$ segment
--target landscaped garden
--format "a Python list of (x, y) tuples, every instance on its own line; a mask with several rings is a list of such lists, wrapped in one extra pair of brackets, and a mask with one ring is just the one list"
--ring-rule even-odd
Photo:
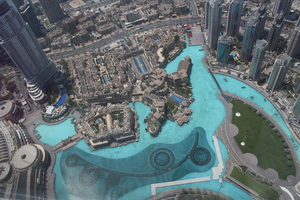
[(232, 123), (238, 127), (239, 133), (235, 137), (236, 142), (243, 153), (251, 153), (255, 155), (258, 160), (258, 164), (261, 168), (266, 169), (271, 168), (277, 171), (280, 179), (286, 180), (287, 176), (291, 175), (295, 176), (296, 172), (294, 162), (288, 146), (285, 140), (281, 134), (277, 129), (273, 123), (271, 122), (263, 115), (254, 108), (237, 99), (233, 99), (231, 102), (233, 105), (233, 112)]
[(237, 167), (234, 167), (230, 175), (233, 178), (241, 183), (259, 194), (259, 196), (263, 198), (264, 199), (274, 199), (274, 200), (278, 198), (278, 192), (275, 190), (269, 187), (265, 184), (259, 183), (248, 174), (245, 172), (240, 171)]

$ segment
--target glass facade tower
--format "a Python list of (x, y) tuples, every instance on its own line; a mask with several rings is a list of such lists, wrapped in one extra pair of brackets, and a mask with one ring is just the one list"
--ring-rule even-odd
[(268, 49), (271, 51), (275, 51), (276, 49), (277, 43), (279, 39), (283, 25), (283, 12), (279, 13), (281, 14), (277, 14), (272, 23), (272, 25), (269, 32), (267, 39), (268, 43)]
[(300, 120), (300, 96), (299, 96), (296, 101), (293, 107), (292, 112), (296, 119), (299, 120)]
[(275, 0), (273, 8), (273, 13), (275, 17), (277, 13), (278, 14), (282, 12), (284, 17), (288, 16), (293, 2), (293, 0)]
[(224, 63), (228, 63), (228, 61), (230, 50), (230, 46), (232, 42), (231, 38), (225, 34), (221, 36), (220, 36), (218, 40), (217, 55), (217, 61), (220, 62)]
[(264, 29), (264, 27), (266, 20), (266, 5), (264, 4), (251, 16), (245, 27), (245, 30), (243, 40), (241, 55), (241, 59), (246, 60), (250, 60), (253, 48), (254, 45), (257, 39), (261, 39), (260, 38)]
[(52, 61), (47, 58), (42, 48), (38, 42), (34, 34), (28, 24), (24, 21), (19, 12), (7, 4), (6, 0), (0, 0), (0, 44), (21, 72), (25, 78), (27, 82), (35, 85), (41, 90), (45, 89), (47, 83), (57, 74), (57, 69), (55, 65)]
[(267, 48), (268, 43), (267, 42), (266, 40), (257, 40), (255, 46), (254, 51), (253, 49), (253, 54), (251, 64), (249, 76), (250, 79), (254, 80), (258, 77), (261, 70), (261, 68), (263, 64), (263, 62)]
[(292, 35), (289, 41), (286, 53), (290, 56), (293, 57), (298, 56), (296, 55), (300, 55), (300, 21), (298, 21), (298, 24), (296, 26), (295, 30), (294, 30)]
[(229, 10), (227, 22), (227, 34), (228, 36), (237, 37), (239, 32), (240, 23), (241, 15), (242, 13), (244, 0), (231, 0), (231, 1), (229, 5)]
[(273, 66), (273, 69), (270, 75), (267, 85), (267, 89), (271, 91), (281, 86), (287, 72), (289, 68), (290, 63), (292, 59), (291, 57), (286, 54), (281, 54), (283, 55), (278, 56)]
[(206, 5), (206, 24), (208, 43), (209, 47), (215, 49), (217, 48), (218, 40), (219, 34), (220, 36), (221, 26), (221, 21), (222, 13), (221, 0), (213, 0), (209, 1), (207, 0)]
[(51, 23), (55, 22), (64, 18), (65, 16), (60, 6), (60, 5), (57, 0), (39, 0), (48, 18), (50, 23)]

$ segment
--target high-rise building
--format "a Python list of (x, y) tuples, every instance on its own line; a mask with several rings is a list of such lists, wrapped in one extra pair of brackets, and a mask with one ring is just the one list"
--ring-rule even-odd
[(249, 60), (250, 59), (254, 43), (256, 41), (257, 37), (257, 33), (258, 25), (257, 18), (254, 16), (250, 18), (245, 27), (245, 29), (243, 39), (241, 54), (241, 59), (245, 60)]
[(255, 46), (254, 51), (253, 49), (253, 54), (251, 64), (249, 76), (250, 79), (254, 80), (258, 77), (260, 72), (261, 72), (261, 68), (263, 64), (263, 62), (267, 48), (268, 43), (267, 42), (266, 40), (257, 40)]
[(264, 29), (264, 27), (266, 19), (266, 5), (264, 4), (254, 13), (253, 14), (248, 21), (245, 27), (245, 30), (243, 39), (241, 55), (241, 59), (245, 60), (249, 60), (251, 57), (253, 47), (257, 39), (261, 39), (260, 38)]
[(230, 37), (225, 34), (221, 36), (220, 36), (218, 40), (217, 52), (217, 56), (216, 57), (218, 62), (227, 63), (228, 63), (228, 59), (230, 51), (230, 47), (232, 42), (231, 37)]
[(25, 0), (12, 0), (12, 1), (16, 7), (17, 9), (21, 6), (23, 5), (24, 1)]
[(275, 51), (276, 49), (277, 43), (279, 39), (283, 25), (283, 12), (279, 13), (281, 14), (277, 14), (272, 23), (272, 25), (269, 31), (268, 38), (267, 36), (268, 45), (268, 49), (271, 51)]
[(292, 112), (294, 116), (297, 120), (300, 120), (300, 96), (299, 96), (296, 101), (292, 109)]
[(241, 14), (242, 13), (244, 0), (231, 0), (230, 4), (229, 5), (229, 10), (227, 22), (227, 35), (230, 36), (236, 37), (238, 36), (240, 24)]
[(296, 55), (300, 55), (300, 21), (298, 21), (298, 24), (296, 26), (295, 30), (294, 30), (292, 35), (289, 41), (286, 53), (290, 56), (293, 57), (298, 56)]
[(262, 4), (258, 10), (257, 9), (258, 17), (258, 26), (257, 35), (257, 39), (262, 39), (262, 37), (264, 30), (265, 25), (267, 18), (267, 4)]
[(283, 12), (283, 16), (285, 17), (289, 15), (293, 1), (294, 0), (275, 0), (273, 8), (273, 12), (274, 16), (275, 16), (281, 12)]
[(283, 55), (278, 56), (274, 63), (273, 68), (268, 81), (267, 85), (267, 89), (271, 91), (272, 91), (282, 85), (282, 83), (289, 68), (290, 63), (292, 59), (291, 57), (286, 54), (281, 54)]
[(36, 85), (40, 90), (44, 90), (46, 86), (53, 78), (56, 75), (57, 71), (55, 64), (50, 60), (46, 56), (31, 29), (18, 12), (12, 7), (7, 4), (6, 0), (0, 0), (0, 44), (23, 75), (27, 82), (32, 85)]
[(212, 1), (207, 0), (206, 5), (206, 23), (207, 33), (208, 43), (209, 47), (215, 49), (217, 48), (218, 38), (220, 34), (221, 28), (221, 19), (222, 13), (221, 0), (210, 0)]
[(299, 78), (296, 84), (294, 89), (295, 93), (300, 94), (300, 80)]
[(31, 2), (27, 0), (13, 0), (14, 4), (15, 4), (18, 11), (19, 11), (25, 22), (27, 22), (36, 36), (37, 37), (38, 37), (42, 36), (41, 29), (41, 24), (39, 20), (37, 19), (36, 14), (34, 10), (33, 6)]
[(0, 44), (0, 67), (9, 63), (13, 63), (12, 62), (10, 58), (6, 52), (2, 47)]
[(46, 14), (48, 18), (50, 23), (51, 23), (55, 22), (64, 18), (65, 16), (60, 6), (60, 5), (57, 0), (39, 0), (42, 6), (42, 7)]

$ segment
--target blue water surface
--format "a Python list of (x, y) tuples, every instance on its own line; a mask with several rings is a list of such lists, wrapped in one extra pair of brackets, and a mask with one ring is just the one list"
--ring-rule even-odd
[[(193, 63), (190, 80), (193, 87), (192, 92), (195, 100), (189, 107), (193, 112), (188, 123), (180, 127), (176, 122), (168, 121), (164, 123), (161, 131), (157, 137), (151, 137), (149, 133), (145, 131), (146, 127), (144, 121), (147, 115), (151, 112), (151, 108), (139, 102), (132, 103), (139, 117), (140, 131), (140, 135), (139, 142), (130, 143), (125, 146), (114, 148), (107, 148), (95, 151), (91, 150), (84, 140), (79, 141), (74, 147), (79, 149), (91, 155), (97, 155), (104, 158), (115, 159), (120, 159), (129, 157), (139, 153), (144, 149), (153, 144), (157, 144), (161, 143), (168, 144), (173, 144), (178, 143), (188, 137), (195, 127), (202, 127), (205, 131), (208, 144), (211, 149), (215, 150), (212, 140), (214, 133), (224, 120), (226, 115), (225, 107), (218, 98), (218, 89), (213, 79), (204, 66), (203, 67), (202, 59), (204, 55), (204, 51), (199, 51), (200, 46), (189, 46), (174, 60), (167, 65), (166, 70), (168, 74), (176, 71), (179, 61), (184, 59), (187, 55), (191, 57)], [(160, 192), (176, 188), (193, 187), (198, 187), (220, 192), (234, 199), (252, 199), (249, 195), (233, 185), (226, 182), (219, 183), (218, 179), (216, 181), (212, 181), (182, 185), (174, 187), (163, 187), (156, 190)], [(68, 191), (65, 186), (62, 172), (60, 166), (61, 152), (57, 154), (57, 161), (54, 170), (56, 177), (55, 185), (57, 198), (60, 199), (74, 198)], [(151, 196), (150, 185), (146, 185), (128, 192), (118, 199), (144, 199)], [(180, 179), (189, 179), (203, 177), (212, 176), (211, 170), (204, 172), (193, 172), (185, 175)], [(224, 165), (229, 156), (225, 146), (219, 140), (219, 143)], [(217, 160), (213, 166), (217, 166)], [(68, 150), (72, 151), (72, 147)]]
[(61, 141), (66, 139), (69, 137), (67, 136), (72, 136), (76, 134), (75, 127), (74, 129), (74, 124), (71, 123), (72, 118), (68, 118), (63, 122), (59, 124), (55, 125), (45, 125), (43, 124), (36, 127), (36, 129), (38, 133), (41, 137), (39, 140), (42, 142), (51, 146), (54, 146), (61, 142)]

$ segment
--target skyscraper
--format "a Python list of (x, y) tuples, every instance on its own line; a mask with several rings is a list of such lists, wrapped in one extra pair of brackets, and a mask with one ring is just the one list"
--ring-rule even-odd
[(289, 68), (290, 63), (292, 59), (291, 57), (286, 54), (281, 54), (283, 55), (278, 56), (273, 66), (273, 69), (270, 75), (267, 85), (267, 89), (271, 91), (272, 91), (280, 86), (284, 80), (286, 74)]
[(250, 59), (254, 43), (256, 41), (257, 37), (258, 22), (256, 16), (252, 16), (247, 23), (245, 27), (245, 30), (243, 39), (241, 55), (241, 59), (245, 60), (249, 60)]
[(237, 36), (239, 32), (240, 23), (241, 15), (243, 7), (244, 0), (231, 0), (230, 4), (229, 5), (229, 10), (227, 22), (227, 35), (230, 36), (237, 37)]
[(252, 52), (254, 44), (256, 41), (256, 40), (260, 38), (263, 31), (266, 19), (266, 5), (264, 4), (254, 13), (253, 14), (248, 21), (245, 27), (245, 30), (243, 39), (241, 55), (241, 59), (245, 60), (249, 60), (251, 57)]
[(27, 0), (13, 0), (14, 4), (15, 4), (18, 11), (19, 11), (25, 22), (27, 22), (36, 36), (36, 37), (40, 37), (42, 35), (41, 30), (41, 24), (39, 20), (37, 19), (32, 3)]
[(275, 2), (273, 8), (273, 12), (274, 16), (275, 16), (281, 12), (283, 12), (283, 16), (285, 17), (288, 16), (291, 9), (291, 8), (293, 1), (294, 0), (275, 0)]
[(230, 50), (230, 46), (232, 42), (230, 37), (225, 34), (221, 36), (220, 36), (218, 40), (217, 53), (217, 61), (220, 62), (224, 63), (228, 63), (228, 59)]
[(292, 112), (296, 119), (299, 120), (300, 120), (300, 96), (299, 96), (296, 101), (293, 107)]
[(268, 44), (268, 49), (271, 51), (275, 51), (276, 49), (277, 43), (279, 39), (283, 25), (283, 12), (279, 13), (281, 14), (277, 14), (272, 23), (272, 27), (270, 28), (269, 33), (267, 38)]
[(298, 21), (298, 24), (296, 26), (295, 30), (294, 30), (292, 35), (289, 41), (286, 53), (290, 56), (293, 57), (298, 56), (296, 55), (300, 55), (300, 21)]
[(38, 89), (41, 90), (45, 89), (46, 85), (50, 82), (57, 72), (56, 67), (52, 61), (47, 58), (36, 38), (31, 29), (25, 22), (19, 13), (12, 7), (7, 4), (6, 0), (0, 0), (0, 44), (24, 76), (27, 82), (33, 85), (37, 86)]
[(265, 25), (267, 18), (267, 4), (262, 4), (258, 10), (257, 9), (258, 17), (258, 26), (257, 35), (257, 39), (261, 39), (263, 34)]
[(51, 23), (55, 22), (64, 18), (65, 16), (60, 6), (60, 5), (57, 0), (39, 0), (48, 18), (50, 23)]
[(261, 69), (265, 55), (267, 47), (268, 44), (266, 40), (257, 40), (255, 46), (254, 51), (253, 49), (253, 53), (250, 70), (249, 77), (250, 78), (254, 80), (256, 79), (261, 71)]
[(296, 84), (294, 89), (295, 93), (300, 94), (300, 80), (299, 78)]
[(209, 47), (215, 49), (217, 48), (218, 38), (220, 34), (221, 28), (221, 19), (222, 13), (221, 0), (210, 0), (212, 1), (207, 0), (206, 5), (206, 25), (207, 31), (208, 43)]

